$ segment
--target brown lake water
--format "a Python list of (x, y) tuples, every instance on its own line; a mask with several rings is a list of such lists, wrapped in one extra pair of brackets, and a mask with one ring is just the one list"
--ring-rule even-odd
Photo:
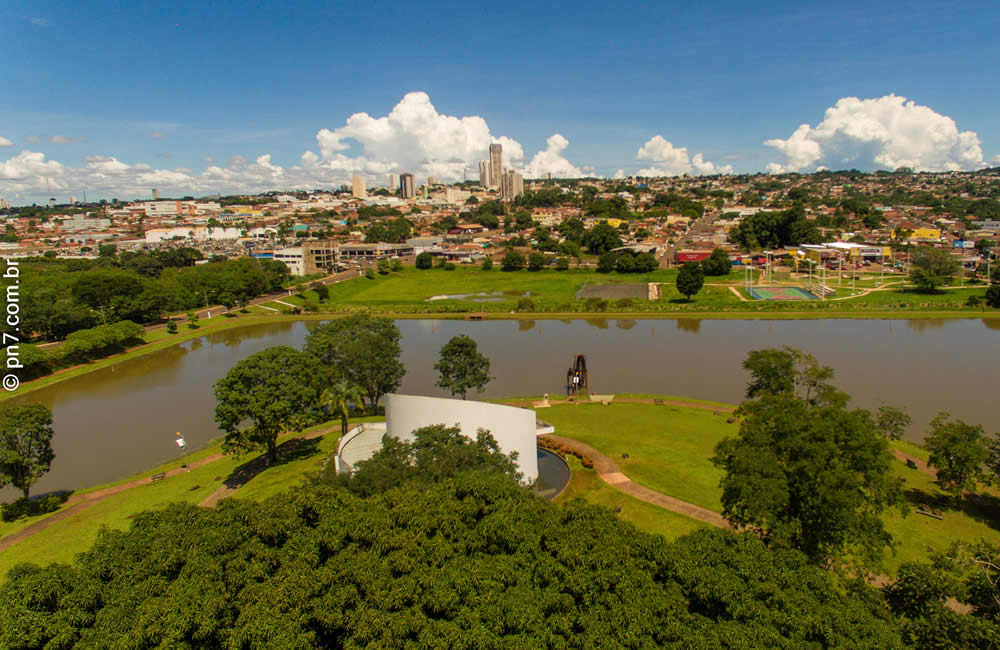
[[(931, 417), (942, 410), (973, 424), (982, 424), (990, 434), (1000, 431), (1000, 412), (993, 403), (1000, 383), (1000, 320), (627, 320), (610, 318), (583, 320), (493, 321), (399, 320), (406, 376), (399, 392), (446, 396), (435, 384), (434, 366), (442, 346), (456, 334), (469, 334), (491, 360), (495, 378), (481, 398), (550, 394), (553, 398), (563, 394), (567, 369), (578, 352), (587, 356), (591, 393), (656, 393), (735, 403), (741, 401), (747, 378), (740, 364), (750, 349), (790, 345), (810, 353), (836, 370), (835, 383), (854, 398), (852, 404), (871, 409), (887, 404), (906, 408), (915, 420), (906, 437), (920, 441)], [(192, 452), (222, 434), (214, 424), (213, 384), (238, 361), (255, 352), (274, 345), (300, 346), (313, 322), (285, 323), (260, 325), (217, 333), (32, 392), (26, 399), (43, 403), (53, 409), (56, 457), (50, 472), (32, 488), (35, 494), (58, 489), (77, 489), (118, 479), (178, 457), (174, 432), (181, 432)]]

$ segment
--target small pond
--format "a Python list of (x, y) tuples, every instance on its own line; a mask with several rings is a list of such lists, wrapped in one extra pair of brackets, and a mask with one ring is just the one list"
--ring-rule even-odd
[(571, 472), (566, 462), (556, 454), (548, 450), (538, 447), (537, 452), (538, 478), (531, 488), (538, 495), (550, 501), (566, 487), (571, 477)]

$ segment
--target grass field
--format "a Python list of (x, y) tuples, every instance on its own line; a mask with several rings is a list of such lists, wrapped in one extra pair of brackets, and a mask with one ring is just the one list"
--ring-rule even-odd
[[(719, 481), (723, 474), (709, 462), (718, 441), (737, 433), (737, 424), (725, 424), (726, 415), (717, 416), (711, 411), (680, 407), (627, 403), (598, 404), (582, 403), (578, 405), (558, 405), (537, 411), (539, 416), (555, 426), (557, 434), (585, 442), (615, 460), (624, 473), (638, 484), (716, 511), (721, 510)], [(906, 481), (907, 498), (914, 510), (906, 518), (894, 510), (883, 517), (888, 530), (899, 544), (895, 553), (885, 553), (885, 569), (893, 574), (904, 561), (927, 560), (930, 550), (945, 550), (953, 541), (987, 539), (1000, 543), (1000, 492), (986, 488), (978, 496), (958, 504), (938, 490), (930, 477), (895, 460), (892, 469)], [(574, 475), (574, 481), (564, 498), (579, 496), (595, 503), (615, 503), (606, 492), (611, 489), (594, 476), (594, 482)], [(675, 513), (658, 512), (671, 515), (658, 522), (656, 509), (634, 508), (634, 523), (645, 530), (669, 531), (678, 526)], [(910, 443), (894, 440), (892, 446), (923, 459), (927, 457), (926, 451)], [(942, 510), (944, 519), (939, 520), (915, 513), (915, 507), (923, 503)]]
[[(826, 279), (839, 300), (807, 301), (786, 301), (740, 300), (730, 287), (743, 291), (743, 271), (735, 271), (728, 276), (706, 278), (704, 288), (689, 301), (675, 289), (676, 270), (659, 270), (646, 274), (601, 274), (592, 269), (583, 269), (504, 272), (499, 270), (483, 271), (473, 266), (460, 266), (451, 271), (440, 269), (418, 270), (409, 266), (403, 271), (331, 285), (329, 302), (320, 305), (323, 311), (341, 312), (369, 308), (396, 314), (428, 314), (473, 312), (508, 313), (515, 311), (519, 297), (528, 296), (533, 302), (531, 313), (594, 313), (594, 304), (576, 298), (577, 292), (586, 285), (600, 285), (661, 283), (661, 298), (657, 300), (608, 301), (599, 308), (611, 312), (658, 314), (698, 313), (709, 317), (735, 312), (751, 318), (758, 314), (833, 315), (858, 313), (869, 317), (874, 313), (896, 316), (897, 312), (918, 313), (924, 316), (939, 316), (941, 311), (960, 316), (1000, 315), (998, 311), (964, 305), (970, 295), (983, 296), (986, 286), (951, 289), (932, 294), (893, 290), (860, 295), (863, 290), (899, 281), (866, 276), (851, 288), (851, 279)], [(466, 295), (470, 298), (427, 301), (432, 296)], [(473, 294), (489, 294), (500, 292), (489, 302), (478, 302)], [(302, 298), (294, 296), (281, 300), (300, 306), (304, 303)], [(291, 308), (275, 302), (267, 305), (284, 313)], [(304, 295), (318, 303), (316, 292), (306, 291)]]
[(567, 460), (573, 473), (570, 484), (555, 501), (558, 505), (580, 497), (590, 503), (606, 507), (614, 511), (619, 508), (619, 518), (630, 523), (647, 532), (661, 535), (671, 540), (708, 526), (700, 521), (662, 509), (625, 494), (607, 485), (599, 478), (594, 470), (584, 468), (577, 458), (570, 456)]

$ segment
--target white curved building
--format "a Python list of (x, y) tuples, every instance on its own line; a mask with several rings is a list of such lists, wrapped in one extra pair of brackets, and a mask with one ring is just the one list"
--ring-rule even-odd
[(440, 424), (459, 427), (463, 435), (474, 439), (479, 429), (487, 429), (495, 439), (504, 455), (517, 451), (517, 463), (525, 484), (533, 484), (538, 477), (536, 435), (553, 432), (547, 425), (540, 429), (533, 410), (489, 403), (443, 398), (390, 394), (384, 398), (386, 418), (385, 426), (371, 426), (354, 428), (339, 444), (336, 459), (338, 471), (350, 471), (354, 464), (371, 456), (381, 445), (382, 435), (386, 434), (402, 440), (413, 440), (412, 432), (422, 427)]

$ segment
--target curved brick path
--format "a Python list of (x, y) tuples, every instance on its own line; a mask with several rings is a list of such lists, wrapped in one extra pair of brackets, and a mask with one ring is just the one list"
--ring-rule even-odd
[(622, 473), (615, 462), (589, 445), (578, 441), (549, 433), (544, 437), (571, 449), (592, 460), (599, 477), (610, 486), (624, 493), (651, 504), (701, 521), (720, 528), (732, 528), (719, 513), (669, 496), (637, 484)]

